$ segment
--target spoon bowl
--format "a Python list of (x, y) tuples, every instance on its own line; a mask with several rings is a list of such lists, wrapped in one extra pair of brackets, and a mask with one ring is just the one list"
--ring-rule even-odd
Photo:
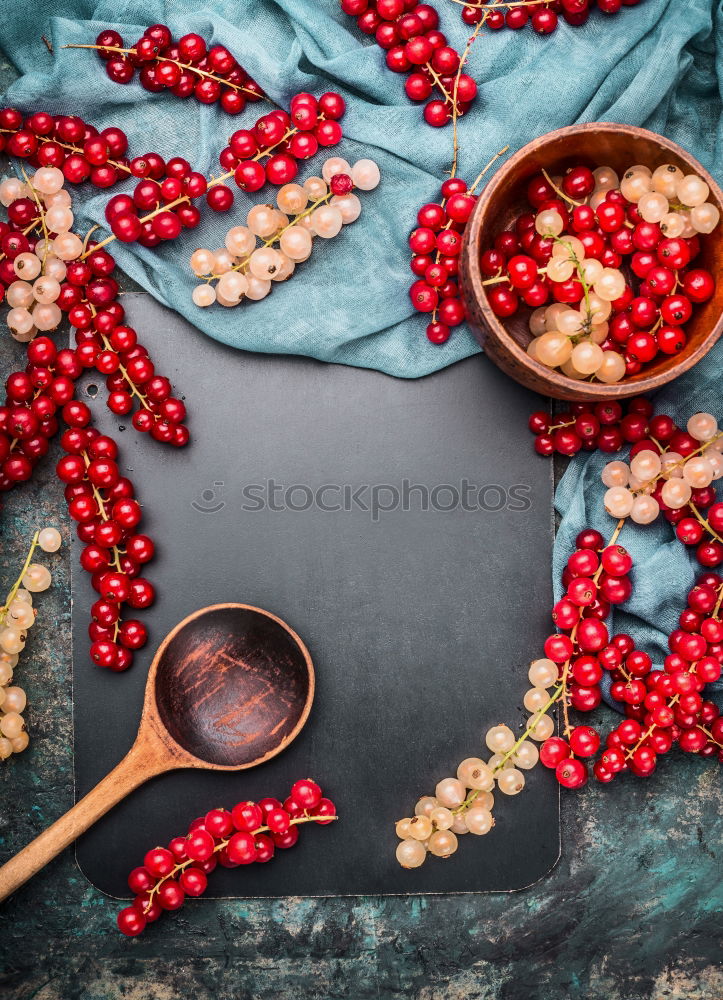
[(252, 767), (280, 753), (296, 736), (308, 717), (314, 692), (314, 675), (310, 655), (297, 635), (281, 620), (260, 609), (243, 605), (226, 604), (208, 607), (188, 617), (171, 631), (159, 648), (148, 678), (147, 711), (156, 711), (165, 730), (178, 747), (194, 759), (192, 766), (239, 769)]
[(245, 770), (276, 756), (295, 739), (309, 717), (316, 679), (310, 655), (301, 639), (280, 617), (246, 604), (220, 604), (201, 609), (180, 622), (161, 643), (150, 666), (137, 738), (125, 758), (85, 797), (0, 869), (0, 900), (5, 899), (136, 787), (160, 773), (182, 768), (221, 770)]

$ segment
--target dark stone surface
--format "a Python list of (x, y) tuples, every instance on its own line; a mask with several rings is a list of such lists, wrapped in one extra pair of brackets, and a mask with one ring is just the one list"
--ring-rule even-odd
[[(8, 1000), (240, 1000), (407, 998), (436, 1000), (720, 1000), (722, 993), (719, 829), (720, 773), (716, 766), (675, 753), (649, 781), (622, 780), (608, 787), (594, 786), (563, 798), (563, 857), (553, 873), (530, 889), (510, 894), (415, 897), (194, 901), (135, 940), (122, 939), (114, 927), (118, 903), (90, 887), (68, 850), (0, 909), (0, 994)], [(52, 474), (58, 448), (54, 446), (31, 485), (8, 496), (2, 513), (0, 593), (4, 594), (17, 573), (35, 526), (62, 524), (65, 548), (46, 561), (53, 567), (55, 585), (38, 599), (39, 619), (15, 675), (29, 696), (32, 743), (27, 752), (0, 765), (0, 854), (6, 859), (67, 809), (73, 800), (68, 533), (61, 491)], [(3, 378), (21, 362), (22, 350), (3, 329), (0, 339), (0, 370)], [(484, 864), (484, 842), (465, 838), (452, 864)], [(0, 88), (11, 78), (8, 66), (0, 67)]]

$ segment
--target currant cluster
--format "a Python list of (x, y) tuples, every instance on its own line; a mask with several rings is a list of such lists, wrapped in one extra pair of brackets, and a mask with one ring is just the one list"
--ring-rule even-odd
[[(525, 785), (523, 770), (531, 769), (538, 762), (539, 754), (534, 743), (527, 739), (518, 740), (506, 725), (492, 727), (486, 734), (485, 742), (492, 755), (487, 762), (475, 757), (463, 760), (457, 769), (456, 777), (445, 777), (436, 784), (434, 796), (424, 796), (416, 803), (414, 816), (401, 819), (396, 824), (395, 831), (400, 840), (396, 850), (397, 861), (403, 868), (415, 868), (424, 863), (428, 854), (441, 858), (450, 857), (458, 849), (458, 836), (468, 833), (478, 836), (486, 835), (495, 824), (493, 813), (495, 787), (507, 796), (517, 795)], [(540, 725), (530, 735), (535, 739), (543, 739), (544, 725)]]
[(30, 358), (26, 370), (11, 373), (6, 382), (6, 402), (0, 409), (0, 492), (5, 492), (30, 479), (34, 466), (48, 452), (50, 439), (57, 433), (59, 412), (74, 396), (78, 366), (74, 351), (66, 349), (57, 352), (50, 338), (37, 338), (41, 343), (47, 341), (52, 349), (43, 363), (37, 364)]
[(602, 480), (607, 489), (604, 500), (606, 510), (615, 518), (629, 517), (640, 524), (647, 524), (657, 519), (661, 511), (666, 519), (675, 526), (676, 537), (687, 546), (694, 547), (697, 559), (705, 568), (713, 568), (723, 563), (723, 503), (717, 501), (717, 494), (713, 483), (723, 477), (723, 431), (719, 430), (715, 417), (708, 413), (697, 413), (689, 419), (685, 430), (678, 428), (669, 416), (663, 415), (653, 418), (649, 435), (639, 439), (631, 448), (629, 462), (615, 461), (608, 463), (602, 471)]
[(92, 585), (100, 596), (91, 607), (92, 622), (89, 627), (91, 659), (99, 666), (122, 672), (132, 664), (134, 651), (144, 646), (147, 640), (147, 628), (136, 619), (121, 620), (122, 606), (135, 610), (149, 607), (156, 597), (152, 583), (140, 576), (141, 568), (154, 557), (155, 549), (153, 541), (139, 530), (142, 514), (132, 482), (119, 471), (117, 443), (91, 426), (91, 412), (85, 403), (75, 400), (65, 405), (62, 415), (68, 427), (61, 437), (61, 446), (66, 453), (55, 467), (58, 477), (65, 485), (65, 499), (79, 539), (85, 544), (80, 556), (80, 566), (92, 576)]
[(166, 161), (154, 152), (130, 162), (132, 174), (140, 178), (132, 194), (119, 194), (110, 199), (104, 212), (112, 235), (104, 244), (115, 238), (126, 243), (137, 242), (150, 248), (177, 238), (183, 230), (195, 228), (201, 220), (201, 213), (193, 201), (204, 196), (209, 208), (217, 212), (227, 212), (234, 203), (234, 192), (225, 182), (233, 177), (239, 189), (250, 192), (257, 191), (267, 182), (280, 185), (292, 182), (298, 171), (298, 160), (311, 158), (320, 148), (337, 144), (343, 135), (337, 119), (342, 117), (346, 105), (340, 95), (330, 92), (317, 99), (309, 94), (298, 94), (292, 100), (290, 114), (280, 109), (261, 116), (251, 130), (236, 130), (218, 159), (225, 172), (209, 181), (181, 156)]
[[(493, 827), (492, 809), (494, 785), (505, 795), (516, 795), (526, 786), (523, 771), (534, 768), (541, 756), (534, 741), (549, 745), (555, 726), (549, 711), (561, 702), (567, 731), (569, 706), (588, 713), (600, 705), (603, 662), (610, 669), (623, 661), (622, 649), (633, 651), (629, 636), (610, 636), (605, 621), (611, 605), (626, 601), (632, 590), (629, 579), (632, 561), (625, 549), (615, 544), (615, 536), (607, 547), (597, 531), (585, 531), (577, 538), (578, 548), (570, 559), (566, 572), (566, 596), (554, 605), (552, 616), (558, 630), (544, 641), (544, 656), (532, 662), (527, 673), (531, 685), (522, 702), (530, 715), (519, 739), (507, 725), (495, 725), (486, 732), (483, 741), (492, 755), (486, 762), (479, 758), (469, 758), (460, 764), (456, 778), (448, 777), (437, 783), (434, 796), (426, 796), (418, 801), (413, 818), (402, 819), (395, 830), (402, 841), (397, 848), (397, 861), (409, 869), (423, 864), (428, 852), (446, 858), (457, 849), (457, 835), (466, 833), (485, 834)], [(568, 788), (587, 781), (587, 771), (579, 775), (576, 761), (570, 769), (561, 768), (556, 777)]]
[(140, 178), (131, 194), (119, 194), (112, 197), (106, 205), (104, 214), (113, 237), (125, 243), (137, 242), (149, 248), (157, 246), (162, 242), (177, 238), (183, 230), (195, 228), (201, 221), (201, 212), (191, 201), (205, 195), (208, 206), (215, 211), (227, 211), (233, 203), (233, 192), (221, 183), (208, 182), (202, 174), (192, 170), (190, 163), (182, 157), (173, 157), (166, 162), (159, 154), (150, 153), (131, 162), (133, 175)]
[(462, 234), (477, 199), (462, 179), (453, 176), (442, 183), (440, 201), (424, 204), (417, 213), (417, 226), (409, 236), (409, 245), (413, 255), (409, 266), (416, 278), (409, 290), (411, 302), (417, 311), (432, 315), (426, 331), (428, 339), (435, 344), (443, 344), (449, 339), (451, 329), (464, 321), (466, 313), (456, 279), (459, 269), (459, 256), (462, 244)]
[(298, 161), (310, 159), (320, 148), (338, 145), (343, 135), (339, 120), (343, 117), (346, 106), (341, 94), (328, 91), (317, 98), (307, 93), (299, 93), (291, 99), (289, 112), (277, 109), (260, 117), (251, 129), (240, 129), (233, 133), (219, 157), (220, 166), (228, 173), (221, 180), (232, 176), (240, 189), (247, 192), (259, 191), (267, 182), (277, 185), (284, 185), (293, 181), (298, 174)]
[[(532, 358), (575, 379), (593, 378), (608, 384), (637, 373), (660, 354), (677, 354), (687, 343), (684, 325), (690, 319), (695, 304), (711, 299), (716, 283), (708, 269), (689, 267), (701, 251), (700, 236), (713, 232), (721, 216), (716, 206), (707, 202), (709, 187), (701, 177), (685, 174), (673, 164), (663, 164), (652, 172), (646, 165), (634, 165), (620, 178), (612, 168), (603, 166), (593, 171), (583, 165), (570, 168), (563, 177), (551, 178), (545, 172), (531, 179), (526, 194), (533, 211), (520, 215), (513, 228), (500, 233), (493, 247), (483, 252), (480, 263), (490, 307), (500, 319), (514, 315), (522, 304), (531, 307), (529, 353)], [(627, 257), (633, 277), (630, 283), (620, 269)]]
[(14, 670), (17, 665), (20, 653), (24, 648), (28, 629), (34, 625), (37, 613), (33, 607), (33, 594), (47, 590), (52, 581), (51, 573), (44, 565), (31, 562), (37, 547), (48, 553), (56, 552), (61, 546), (61, 537), (56, 528), (46, 527), (35, 533), (25, 562), (18, 578), (7, 596), (4, 604), (0, 609), (0, 760), (7, 759), (12, 753), (20, 753), (30, 744), (23, 715), (27, 702), (25, 691), (21, 687), (12, 684)]
[(127, 177), (131, 171), (125, 155), (128, 148), (128, 140), (122, 129), (110, 126), (100, 131), (76, 116), (57, 116), (41, 111), (33, 113), (26, 118), (15, 108), (0, 109), (0, 150), (27, 162), (33, 167), (54, 167), (62, 170), (65, 180), (75, 185), (87, 181), (100, 188), (112, 187), (119, 179)]
[(294, 782), (289, 796), (283, 803), (274, 798), (240, 802), (230, 810), (216, 808), (191, 823), (187, 835), (173, 838), (166, 848), (159, 846), (146, 852), (143, 865), (132, 870), (127, 882), (135, 897), (132, 905), (120, 911), (117, 920), (119, 930), (125, 935), (136, 936), (165, 912), (179, 909), (187, 896), (200, 896), (207, 888), (207, 876), (219, 865), (228, 868), (254, 863), (265, 863), (272, 859), (276, 849), (290, 848), (298, 841), (300, 825), (311, 822), (326, 826), (337, 818), (334, 803), (323, 796), (320, 786), (309, 778)]
[[(29, 461), (38, 450), (33, 441), (45, 416), (53, 417), (52, 402), (45, 397), (35, 404), (35, 396), (44, 396), (59, 354), (49, 337), (37, 337), (38, 331), (54, 331), (65, 314), (76, 335), (76, 352), (60, 352), (61, 374), (75, 381), (83, 369), (94, 368), (108, 379), (108, 406), (115, 414), (127, 415), (140, 403), (132, 419), (137, 430), (150, 432), (155, 439), (183, 447), (190, 437), (183, 423), (186, 413), (183, 402), (172, 397), (170, 380), (158, 374), (132, 328), (122, 325), (125, 313), (118, 300), (119, 285), (113, 276), (116, 261), (108, 252), (72, 233), (73, 217), (70, 196), (64, 186), (64, 176), (57, 167), (40, 167), (30, 179), (7, 178), (0, 183), (0, 201), (7, 207), (9, 222), (0, 224), (0, 289), (11, 308), (5, 319), (15, 340), (29, 342), (28, 358), (34, 372), (11, 376), (8, 389), (9, 403), (35, 408), (35, 414), (21, 414), (22, 433), (14, 435), (18, 442), (31, 442), (24, 450)], [(12, 463), (9, 477), (17, 482), (29, 477), (28, 463)], [(10, 443), (0, 428), (0, 463), (8, 459)], [(67, 403), (67, 389), (62, 382), (60, 396), (54, 403)], [(41, 456), (48, 447), (40, 444)]]
[(264, 95), (262, 89), (249, 76), (226, 47), (220, 44), (209, 46), (201, 36), (195, 33), (187, 33), (174, 42), (170, 29), (163, 24), (155, 24), (145, 30), (143, 36), (130, 47), (124, 47), (122, 36), (114, 29), (105, 29), (97, 36), (95, 45), (72, 45), (67, 47), (96, 49), (99, 57), (104, 63), (108, 77), (116, 83), (127, 84), (133, 79), (138, 69), (140, 84), (151, 93), (169, 90), (179, 98), (194, 97), (203, 104), (219, 103), (225, 112), (235, 115), (243, 111), (248, 101), (259, 101)]
[(568, 411), (561, 412), (552, 417), (547, 411), (536, 411), (530, 416), (528, 426), (535, 436), (534, 449), (538, 454), (546, 456), (556, 453), (568, 456), (576, 455), (580, 450), (588, 451), (599, 450), (604, 453), (618, 452), (628, 443), (634, 444), (655, 433), (650, 429), (653, 406), (645, 397), (635, 397), (628, 400), (572, 403)]
[(540, 35), (549, 35), (558, 27), (560, 15), (569, 25), (576, 26), (584, 24), (596, 6), (602, 12), (608, 14), (618, 13), (624, 6), (636, 6), (642, 0), (522, 0), (506, 2), (497, 2), (497, 0), (479, 0), (464, 5), (462, 12), (462, 18), (465, 24), (476, 25), (485, 18), (486, 26), (492, 30), (498, 30), (504, 27), (516, 30), (523, 28), (529, 23), (532, 29)]
[[(517, 794), (525, 785), (524, 772), (539, 761), (553, 770), (563, 788), (579, 788), (589, 780), (588, 759), (593, 759), (603, 745), (599, 731), (591, 725), (572, 725), (569, 709), (589, 713), (601, 703), (601, 681), (608, 672), (612, 695), (625, 711), (626, 720), (612, 730), (592, 772), (604, 784), (625, 769), (638, 776), (652, 775), (659, 754), (667, 752), (676, 741), (684, 750), (723, 760), (723, 724), (718, 707), (703, 698), (704, 686), (719, 679), (723, 663), (723, 577), (708, 571), (691, 590), (678, 629), (671, 634), (663, 672), (652, 670), (652, 659), (624, 633), (610, 636), (605, 621), (612, 607), (627, 602), (632, 592), (632, 556), (617, 542), (627, 516), (641, 524), (650, 523), (648, 503), (657, 489), (662, 495), (661, 474), (672, 441), (677, 449), (665, 473), (686, 486), (723, 472), (718, 466), (722, 435), (712, 414), (695, 414), (682, 432), (667, 415), (653, 416), (645, 400), (631, 411), (626, 433), (633, 441), (630, 467), (617, 461), (606, 466), (605, 480), (616, 474), (627, 483), (610, 489), (626, 489), (630, 495), (623, 514), (621, 505), (610, 512), (620, 519), (608, 543), (596, 529), (582, 530), (563, 573), (564, 595), (555, 605), (551, 614), (557, 630), (545, 640), (543, 657), (533, 661), (527, 674), (531, 685), (522, 702), (530, 715), (519, 738), (505, 725), (494, 726), (485, 734), (485, 744), (493, 754), (488, 761), (472, 757), (461, 763), (456, 778), (445, 778), (436, 786), (435, 795), (419, 799), (414, 816), (399, 820), (397, 858), (402, 867), (419, 867), (430, 853), (446, 858), (457, 849), (457, 836), (466, 832), (485, 833), (491, 830), (494, 781), (505, 794)], [(694, 485), (687, 505), (688, 521), (678, 535), (696, 545), (698, 558), (706, 567), (723, 563), (723, 540), (716, 534), (723, 520), (723, 504), (716, 503), (714, 490)], [(556, 737), (550, 712), (558, 703), (562, 708), (562, 735)], [(670, 508), (666, 512), (677, 526), (686, 520)], [(648, 435), (661, 436), (653, 453)], [(688, 462), (694, 462), (686, 479), (682, 473)], [(700, 529), (708, 533), (708, 541), (700, 542)], [(710, 509), (705, 519), (697, 504)], [(650, 456), (660, 460), (657, 474)], [(542, 742), (539, 753), (533, 741)], [(696, 461), (706, 459), (710, 468)]]
[[(612, 672), (611, 695), (624, 707), (626, 718), (607, 735), (603, 750), (592, 769), (597, 781), (609, 784), (618, 773), (627, 772), (639, 777), (648, 777), (655, 771), (659, 755), (667, 753), (675, 743), (684, 751), (723, 760), (723, 720), (716, 705), (702, 696), (706, 685), (719, 679), (723, 660), (723, 624), (720, 614), (723, 597), (723, 578), (712, 572), (701, 576), (688, 595), (687, 608), (681, 613), (679, 627), (669, 637), (669, 652), (662, 671), (653, 671), (650, 657), (639, 651), (631, 651)], [(595, 756), (600, 744), (600, 737), (592, 727), (575, 727), (567, 739), (553, 737), (541, 747), (541, 760), (547, 767), (554, 767), (566, 787), (576, 787), (587, 779), (587, 767), (577, 758)]]
[[(454, 110), (459, 116), (467, 111), (477, 94), (477, 86), (473, 78), (461, 71), (464, 60), (456, 50), (447, 44), (446, 36), (439, 30), (439, 16), (432, 6), (412, 0), (340, 0), (343, 12), (356, 18), (358, 27), (364, 34), (373, 36), (378, 45), (386, 51), (386, 64), (393, 72), (409, 74), (405, 83), (406, 94), (412, 101), (425, 102), (424, 117), (428, 124), (437, 127), (445, 125), (452, 119)], [(439, 97), (433, 96), (436, 89)]]
[(71, 229), (74, 219), (69, 192), (64, 188), (65, 180), (63, 173), (56, 167), (40, 167), (31, 179), (7, 178), (0, 183), (0, 202), (7, 208), (8, 222), (0, 222), (0, 288), (11, 308), (6, 321), (13, 337), (20, 342), (28, 342), (40, 331), (54, 331), (62, 319), (62, 287), (70, 262), (79, 259), (83, 251), (83, 243)]
[(380, 175), (378, 166), (372, 160), (360, 160), (352, 166), (343, 158), (331, 157), (323, 164), (321, 177), (310, 177), (301, 185), (292, 183), (284, 185), (277, 194), (277, 208), (266, 204), (255, 205), (249, 210), (245, 226), (235, 226), (226, 233), (225, 248), (214, 252), (206, 249), (197, 249), (190, 258), (191, 269), (198, 276), (207, 279), (192, 292), (194, 304), (203, 307), (218, 302), (225, 306), (236, 306), (244, 298), (254, 301), (268, 296), (273, 282), (285, 281), (293, 274), (297, 263), (304, 262), (311, 254), (314, 235), (324, 239), (334, 238), (343, 226), (355, 222), (361, 212), (361, 203), (353, 189), (370, 190), (378, 186)]
[[(157, 372), (146, 348), (138, 342), (136, 331), (123, 323), (125, 312), (115, 298), (118, 293), (117, 283), (109, 276), (116, 263), (105, 250), (95, 250), (90, 243), (86, 259), (69, 268), (68, 279), (73, 286), (66, 296), (68, 304), (75, 297), (76, 303), (68, 309), (68, 317), (75, 333), (77, 343), (73, 376), (77, 378), (83, 370), (92, 368), (105, 377), (108, 390), (107, 407), (117, 416), (126, 416), (132, 413), (131, 422), (136, 431), (149, 434), (153, 439), (177, 447), (184, 447), (191, 437), (185, 424), (186, 408), (182, 400), (173, 396), (171, 380)], [(29, 356), (38, 360), (53, 352), (52, 342), (39, 338), (28, 349)], [(101, 309), (97, 301), (101, 291), (104, 299)], [(102, 279), (98, 277), (99, 272), (109, 275)]]

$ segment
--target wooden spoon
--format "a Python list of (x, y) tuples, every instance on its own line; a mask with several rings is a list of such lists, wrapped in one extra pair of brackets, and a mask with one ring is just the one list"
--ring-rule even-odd
[(0, 901), (11, 894), (134, 789), (156, 775), (175, 769), (239, 770), (252, 767), (277, 755), (297, 736), (308, 718), (315, 687), (313, 664), (303, 641), (287, 624), (269, 612), (244, 604), (220, 604), (201, 609), (180, 622), (163, 640), (150, 666), (137, 738), (127, 755), (91, 792), (0, 869)]

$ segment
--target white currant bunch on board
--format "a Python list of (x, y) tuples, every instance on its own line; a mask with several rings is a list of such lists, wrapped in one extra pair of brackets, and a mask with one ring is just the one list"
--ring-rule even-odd
[(284, 281), (291, 277), (297, 265), (308, 259), (312, 252), (314, 238), (331, 239), (338, 235), (342, 227), (358, 220), (362, 205), (354, 190), (370, 191), (379, 185), (380, 173), (377, 163), (368, 159), (358, 161), (352, 166), (341, 157), (330, 157), (322, 166), (322, 177), (309, 177), (302, 184), (287, 183), (277, 193), (277, 208), (269, 204), (256, 204), (248, 212), (245, 226), (236, 226), (227, 231), (225, 247), (215, 251), (199, 248), (191, 255), (190, 266), (195, 275), (206, 279), (193, 290), (192, 299), (198, 307), (207, 307), (216, 302), (227, 307), (237, 306), (245, 299), (255, 301), (265, 298), (271, 291), (272, 283)]
[(53, 579), (47, 567), (32, 560), (37, 548), (48, 553), (55, 553), (61, 547), (61, 536), (56, 528), (47, 527), (35, 533), (23, 568), (0, 610), (0, 760), (8, 759), (13, 753), (20, 753), (28, 747), (29, 739), (23, 715), (27, 702), (25, 691), (19, 686), (13, 684), (13, 675), (21, 653), (25, 646), (28, 630), (35, 624), (36, 612), (33, 606), (33, 595), (48, 590)]
[(396, 857), (402, 867), (415, 868), (424, 863), (428, 853), (440, 858), (450, 857), (458, 849), (458, 836), (469, 833), (480, 837), (489, 833), (495, 823), (493, 813), (495, 789), (507, 796), (517, 795), (525, 786), (524, 771), (533, 768), (539, 760), (539, 751), (533, 740), (540, 742), (550, 737), (554, 730), (553, 720), (547, 713), (555, 702), (555, 697), (548, 697), (545, 688), (554, 685), (558, 678), (557, 665), (545, 658), (532, 662), (529, 672), (533, 692), (543, 691), (543, 702), (525, 700), (526, 707), (533, 713), (522, 737), (517, 738), (508, 726), (502, 724), (491, 727), (485, 735), (484, 742), (491, 755), (486, 761), (477, 757), (467, 758), (460, 763), (455, 776), (444, 777), (436, 785), (434, 795), (423, 796), (416, 804), (414, 816), (401, 819), (396, 823), (396, 832), (401, 841), (397, 846)]

